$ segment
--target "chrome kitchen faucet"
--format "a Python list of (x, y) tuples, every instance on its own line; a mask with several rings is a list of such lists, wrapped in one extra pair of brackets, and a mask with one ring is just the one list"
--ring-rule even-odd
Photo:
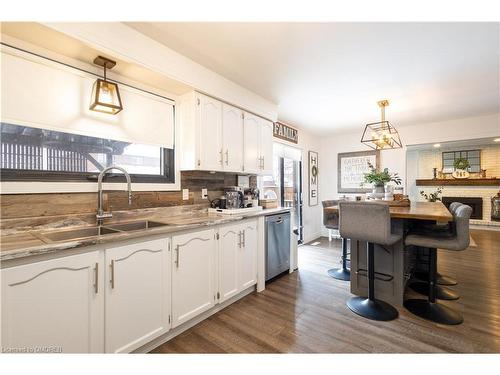
[(132, 198), (131, 181), (130, 176), (126, 170), (120, 167), (116, 166), (111, 166), (106, 168), (101, 171), (98, 177), (98, 206), (96, 218), (97, 218), (97, 225), (102, 225), (105, 218), (112, 218), (112, 211), (106, 212), (103, 211), (103, 197), (102, 180), (105, 174), (111, 170), (116, 169), (121, 171), (125, 176), (127, 182), (128, 200), (129, 205), (133, 204), (132, 203)]

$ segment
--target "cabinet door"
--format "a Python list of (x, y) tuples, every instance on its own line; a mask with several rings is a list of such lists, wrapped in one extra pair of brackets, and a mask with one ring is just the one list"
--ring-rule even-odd
[(257, 246), (258, 242), (257, 229), (257, 220), (249, 220), (242, 224), (243, 236), (243, 246), (239, 249), (238, 264), (238, 272), (239, 276), (238, 285), (240, 291), (245, 289), (257, 283), (257, 270), (256, 266), (257, 262)]
[(219, 228), (219, 250), (218, 254), (219, 262), (219, 301), (222, 302), (236, 295), (239, 291), (239, 277), (238, 275), (239, 253), (242, 246), (242, 227), (240, 223), (235, 225), (226, 226)]
[(170, 300), (170, 256), (168, 239), (159, 239), (108, 249), (106, 251), (106, 263), (107, 267), (106, 284), (106, 311), (105, 315), (106, 339), (106, 353), (128, 353), (169, 330)]
[(260, 118), (251, 114), (245, 112), (244, 115), (244, 171), (250, 173), (261, 173), (261, 168), (260, 142), (261, 134), (261, 127)]
[(260, 119), (261, 125), (260, 132), (260, 155), (262, 159), (262, 174), (273, 174), (273, 123), (267, 120)]
[(235, 172), (239, 172), (243, 171), (243, 142), (244, 138), (243, 131), (243, 117), (242, 119), (243, 112), (239, 109), (223, 103), (222, 127), (223, 147), (223, 159), (224, 163), (223, 167), (225, 171)]
[(215, 292), (216, 266), (215, 268), (216, 247), (213, 229), (202, 231), (172, 237), (172, 314), (173, 318), (172, 323), (173, 328), (187, 321), (214, 306), (216, 297)]
[(1, 270), (2, 349), (25, 348), (29, 350), (52, 350), (67, 353), (96, 353), (103, 352), (104, 338), (103, 334), (104, 328), (103, 320), (104, 304), (102, 282), (103, 273), (98, 251), (45, 261)]
[(198, 117), (197, 122), (198, 128), (199, 168), (205, 170), (210, 170), (219, 171), (223, 169), (222, 121), (222, 103), (215, 99), (199, 94), (197, 97)]

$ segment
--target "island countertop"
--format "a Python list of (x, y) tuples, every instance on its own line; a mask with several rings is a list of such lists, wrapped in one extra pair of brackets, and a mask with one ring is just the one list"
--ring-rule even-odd
[(240, 215), (225, 215), (208, 213), (206, 209), (172, 216), (169, 210), (160, 209), (140, 209), (117, 213), (118, 218), (102, 225), (107, 228), (115, 224), (121, 224), (126, 222), (147, 220), (162, 223), (167, 225), (146, 229), (105, 234), (65, 241), (49, 241), (43, 235), (44, 233), (55, 232), (68, 229), (95, 227), (95, 224), (81, 221), (77, 218), (67, 217), (63, 220), (55, 220), (44, 225), (31, 228), (12, 228), (2, 231), (0, 238), (0, 261), (4, 261), (38, 255), (53, 253), (61, 251), (89, 246), (117, 242), (152, 235), (164, 234), (166, 235), (182, 231), (230, 223), (249, 218), (289, 212), (289, 208), (264, 209), (259, 211), (255, 211)]
[[(390, 206), (390, 218), (407, 219), (432, 220), (442, 222), (449, 222), (453, 221), (453, 216), (442, 202), (411, 202), (409, 206), (405, 207), (395, 206)], [(339, 207), (335, 206), (324, 208), (325, 212), (334, 213), (339, 213)]]

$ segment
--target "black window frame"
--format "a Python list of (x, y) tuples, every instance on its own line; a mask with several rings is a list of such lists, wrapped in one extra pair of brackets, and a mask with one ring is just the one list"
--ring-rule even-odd
[[(480, 173), (481, 167), (481, 163), (482, 159), (481, 154), (481, 149), (468, 149), (470, 150), (447, 151), (442, 151), (442, 169), (449, 169), (445, 165), (445, 160), (453, 160), (453, 163), (459, 158), (463, 158), (470, 162), (470, 160), (474, 159), (478, 159), (478, 163), (472, 163), (468, 169), (471, 173)], [(478, 153), (478, 157), (471, 157), (470, 154), (471, 152)], [(470, 171), (471, 167), (478, 167), (479, 171)], [(446, 158), (446, 156), (453, 156), (453, 158)], [(456, 170), (454, 166), (452, 165), (453, 170)], [(444, 172), (447, 173), (453, 173), (451, 172)]]
[[(77, 172), (38, 170), (22, 169), (0, 168), (0, 180), (12, 182), (96, 182), (98, 178), (99, 172)], [(173, 149), (159, 147), (162, 152), (161, 159), (161, 170), (162, 174), (130, 174), (131, 181), (134, 183), (166, 183), (175, 184), (175, 145)], [(121, 183), (126, 182), (125, 176), (121, 173), (114, 173), (111, 171), (105, 175), (104, 181), (114, 183)]]

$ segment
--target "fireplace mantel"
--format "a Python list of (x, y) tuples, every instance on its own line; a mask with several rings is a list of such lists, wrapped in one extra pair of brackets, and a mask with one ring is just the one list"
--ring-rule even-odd
[(468, 179), (416, 179), (416, 186), (500, 186), (500, 178), (470, 178)]

